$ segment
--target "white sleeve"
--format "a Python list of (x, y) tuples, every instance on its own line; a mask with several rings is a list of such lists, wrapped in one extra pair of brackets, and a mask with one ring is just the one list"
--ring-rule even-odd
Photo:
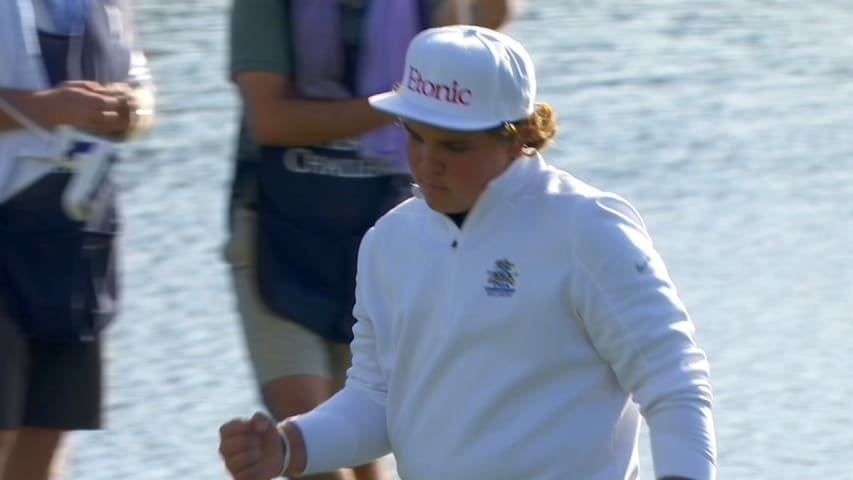
[(367, 289), (373, 284), (371, 266), (374, 235), (372, 228), (363, 238), (359, 253), (354, 314), (357, 320), (353, 328), (354, 338), (350, 346), (353, 356), (352, 365), (347, 374), (346, 386), (330, 399), (307, 414), (295, 420), (305, 440), (307, 456), (306, 474), (329, 471), (339, 468), (364, 464), (391, 452), (387, 431), (386, 409), (387, 387), (377, 359), (376, 340), (373, 320), (368, 312)]
[[(350, 346), (352, 354), (352, 364), (347, 373), (347, 385), (357, 385), (378, 403), (385, 405), (387, 400), (387, 378), (380, 362), (377, 344), (389, 333), (383, 330), (382, 325), (388, 325), (380, 319), (389, 317), (387, 297), (387, 290), (380, 281), (377, 270), (382, 257), (377, 253), (383, 251), (376, 246), (377, 239), (376, 228), (370, 228), (363, 237), (359, 250), (356, 280), (355, 303), (353, 312), (356, 322), (353, 327), (353, 340)], [(386, 359), (386, 364), (393, 360)]]
[(364, 464), (383, 456), (390, 451), (386, 425), (385, 408), (356, 386), (348, 385), (328, 400), (310, 412), (297, 418), (294, 422), (301, 432), (304, 439), (307, 458), (305, 474), (309, 474), (332, 471), (339, 468), (350, 467)]
[(630, 204), (615, 196), (605, 196), (578, 208), (573, 222), (578, 228), (572, 248), (572, 260), (579, 267), (570, 287), (571, 297), (596, 349), (610, 364), (619, 384), (633, 396), (649, 426), (655, 471), (658, 477), (671, 475), (703, 480), (715, 479), (716, 442), (711, 411), (712, 396), (708, 363), (704, 352), (693, 342), (694, 327), (660, 256), (654, 247), (640, 216)]

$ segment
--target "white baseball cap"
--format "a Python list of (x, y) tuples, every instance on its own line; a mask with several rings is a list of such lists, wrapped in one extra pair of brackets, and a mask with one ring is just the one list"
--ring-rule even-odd
[(462, 131), (486, 130), (506, 123), (525, 119), (533, 113), (536, 88), (534, 65), (530, 55), (519, 42), (504, 34), (490, 29), (467, 25), (455, 25), (424, 30), (414, 37), (408, 47), (402, 83), (395, 90), (371, 96), (368, 101), (375, 109), (443, 129)]

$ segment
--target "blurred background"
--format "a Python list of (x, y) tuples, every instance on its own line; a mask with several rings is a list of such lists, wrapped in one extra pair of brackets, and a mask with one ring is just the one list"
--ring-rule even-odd
[[(853, 419), (849, 405), (853, 392), (853, 48), (853, 0), (529, 0), (506, 30), (527, 45), (538, 64), (540, 100), (550, 103), (560, 115), (561, 133), (545, 158), (596, 186), (622, 194), (640, 209), (696, 322), (698, 340), (709, 354), (714, 379), (721, 479), (849, 478), (853, 469)], [(226, 76), (228, 0), (135, 0), (138, 25), (159, 89), (159, 121), (151, 136), (127, 149), (132, 159), (116, 172), (124, 194), (124, 316), (108, 330), (107, 430), (73, 434), (67, 453), (66, 477), (74, 480), (227, 478), (217, 453), (219, 424), (260, 408), (220, 250), (225, 237), (226, 204), (238, 110), (235, 93)], [(652, 479), (645, 434), (642, 455), (644, 479)]]

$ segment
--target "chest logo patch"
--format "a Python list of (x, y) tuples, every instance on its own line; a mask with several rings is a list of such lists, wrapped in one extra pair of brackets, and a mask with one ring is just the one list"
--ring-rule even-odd
[(516, 292), (516, 278), (519, 276), (514, 264), (509, 260), (504, 258), (495, 261), (495, 265), (494, 270), (487, 270), (487, 281), (485, 287), (486, 294), (493, 297), (510, 297)]

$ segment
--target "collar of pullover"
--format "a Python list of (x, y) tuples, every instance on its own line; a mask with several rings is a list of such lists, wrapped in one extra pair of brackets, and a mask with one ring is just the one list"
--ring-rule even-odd
[[(539, 153), (529, 157), (519, 157), (510, 164), (507, 169), (489, 183), (467, 215), (464, 223), (465, 231), (469, 230), (496, 209), (507, 206), (512, 203), (514, 199), (523, 194), (525, 186), (541, 172), (548, 168)], [(460, 230), (453, 221), (443, 214), (432, 210), (423, 201), (422, 206), (428, 211), (427, 229), (442, 239), (448, 235), (458, 235)], [(415, 197), (423, 199), (423, 195), (415, 184), (412, 191)]]

